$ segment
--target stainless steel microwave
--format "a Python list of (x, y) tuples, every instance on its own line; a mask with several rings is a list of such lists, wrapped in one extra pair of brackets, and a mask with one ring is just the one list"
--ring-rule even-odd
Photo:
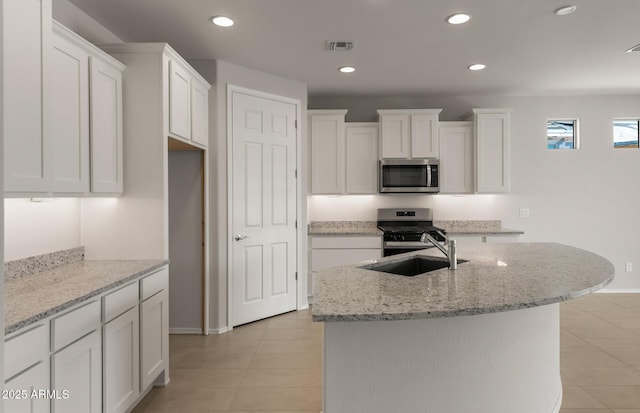
[(412, 159), (406, 160), (402, 159), (384, 160), (380, 160), (379, 177), (379, 193), (435, 193), (439, 192), (439, 159), (429, 158), (427, 159)]

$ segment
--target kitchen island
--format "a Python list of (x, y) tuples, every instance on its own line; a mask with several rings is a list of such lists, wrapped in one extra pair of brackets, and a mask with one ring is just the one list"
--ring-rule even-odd
[[(562, 399), (559, 365), (559, 302), (588, 294), (605, 286), (613, 279), (614, 269), (612, 263), (597, 255), (580, 249), (553, 243), (476, 244), (458, 250), (458, 258), (467, 260), (452, 272), (446, 268), (411, 277), (384, 273), (364, 268), (362, 264), (330, 268), (318, 272), (312, 319), (324, 322), (324, 413), (356, 412), (433, 412), (550, 413), (559, 411)], [(399, 261), (416, 253), (379, 260), (386, 262)], [(441, 253), (433, 249), (416, 255), (437, 255)]]

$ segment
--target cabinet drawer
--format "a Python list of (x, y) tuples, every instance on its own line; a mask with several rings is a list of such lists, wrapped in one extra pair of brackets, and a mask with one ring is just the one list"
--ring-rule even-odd
[(56, 351), (67, 345), (95, 329), (99, 327), (101, 323), (101, 310), (100, 301), (96, 300), (81, 307), (54, 319), (51, 322), (51, 339), (52, 351)]
[(382, 245), (382, 240), (381, 236), (347, 236), (339, 237), (329, 236), (317, 237), (313, 236), (311, 240), (311, 248), (316, 249), (360, 249), (375, 248), (380, 249)]
[(148, 276), (140, 280), (141, 290), (140, 299), (145, 300), (150, 297), (162, 290), (167, 289), (168, 285), (168, 269), (165, 267), (159, 271)]
[(114, 318), (130, 309), (136, 305), (137, 305), (139, 296), (138, 283), (133, 283), (120, 289), (103, 297), (103, 303), (104, 323), (108, 322)]
[(47, 358), (48, 354), (48, 328), (46, 324), (40, 324), (14, 336), (5, 342), (4, 360), (5, 370), (5, 379), (9, 379), (18, 373), (39, 362)]

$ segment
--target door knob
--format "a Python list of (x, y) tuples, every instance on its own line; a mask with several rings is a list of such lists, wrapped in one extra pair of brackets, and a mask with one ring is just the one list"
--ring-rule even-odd
[(249, 237), (248, 235), (235, 235), (234, 238), (236, 241), (240, 241), (245, 239)]

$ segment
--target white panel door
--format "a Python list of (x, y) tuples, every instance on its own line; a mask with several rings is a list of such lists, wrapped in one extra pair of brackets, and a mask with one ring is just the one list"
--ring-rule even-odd
[(169, 129), (170, 133), (187, 140), (191, 140), (190, 92), (190, 82), (191, 76), (187, 70), (174, 60), (170, 62), (169, 120)]
[(293, 310), (297, 304), (296, 272), (296, 255), (297, 243), (296, 230), (297, 200), (295, 171), (296, 165), (297, 135), (295, 125), (297, 109), (295, 104), (233, 92), (232, 97), (232, 209), (232, 232), (230, 242), (232, 246), (232, 322), (234, 326)]
[(50, 116), (51, 101), (49, 60), (51, 53), (52, 22), (51, 15), (51, 0), (6, 0), (2, 2), (3, 9), (2, 24), (4, 48), (3, 53), (4, 88), (3, 95), (4, 127), (2, 134), (4, 142), (4, 192), (49, 192), (51, 179)]
[(99, 331), (95, 331), (51, 356), (51, 368), (52, 388), (68, 390), (69, 398), (58, 398), (52, 400), (52, 413), (82, 412), (87, 413), (102, 413), (102, 377), (101, 336)]
[(138, 305), (103, 326), (104, 346), (103, 350), (104, 380), (104, 413), (125, 413), (137, 398), (140, 390), (139, 374), (140, 370), (139, 361), (139, 320)]
[(99, 59), (90, 57), (91, 72), (90, 85), (91, 92), (90, 97), (91, 101), (90, 108), (91, 162), (91, 191), (95, 193), (123, 193), (123, 132), (122, 109), (122, 72), (114, 67)]
[(53, 40), (52, 68), (53, 72), (52, 81), (52, 115), (53, 179), (52, 188), (53, 192), (81, 193), (89, 191), (89, 56), (82, 48), (71, 43), (58, 35), (54, 35)]

